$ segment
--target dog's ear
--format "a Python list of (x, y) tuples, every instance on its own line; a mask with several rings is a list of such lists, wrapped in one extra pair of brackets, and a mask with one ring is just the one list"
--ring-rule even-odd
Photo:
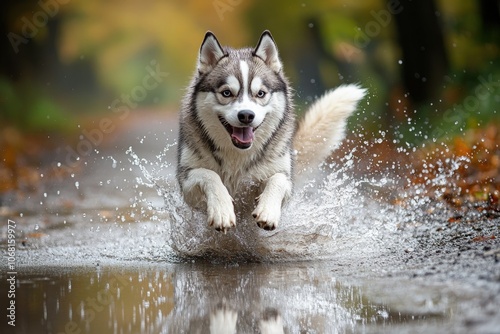
[(200, 53), (198, 61), (198, 70), (200, 74), (206, 73), (210, 71), (214, 68), (221, 58), (223, 58), (226, 54), (213, 33), (208, 30), (203, 41), (200, 49)]
[(278, 51), (277, 47), (271, 34), (267, 29), (262, 34), (256, 47), (253, 53), (255, 57), (256, 56), (262, 59), (273, 71), (277, 73), (281, 71), (282, 66), (281, 62), (279, 58)]

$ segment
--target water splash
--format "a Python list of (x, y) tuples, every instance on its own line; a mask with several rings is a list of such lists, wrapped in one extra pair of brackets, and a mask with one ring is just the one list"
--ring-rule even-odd
[[(165, 224), (169, 236), (168, 245), (178, 260), (207, 259), (211, 261), (289, 261), (319, 259), (329, 259), (344, 250), (356, 249), (360, 252), (371, 253), (384, 252), (383, 239), (388, 235), (396, 232), (401, 216), (394, 207), (383, 201), (374, 200), (372, 195), (377, 193), (380, 198), (380, 189), (387, 189), (396, 182), (387, 177), (377, 179), (357, 178), (352, 177), (356, 164), (352, 151), (347, 153), (340, 164), (326, 166), (315, 176), (298, 183), (292, 198), (283, 211), (281, 222), (276, 230), (270, 232), (259, 229), (250, 214), (254, 206), (248, 205), (237, 213), (237, 226), (226, 234), (217, 232), (206, 223), (206, 214), (192, 209), (184, 203), (174, 176), (170, 150), (177, 144), (171, 144), (153, 161), (141, 158), (130, 147), (127, 153), (132, 164), (140, 169), (141, 176), (135, 180), (139, 185), (156, 189), (157, 194), (164, 199), (164, 207), (155, 207), (148, 203), (146, 208), (156, 212), (155, 216)], [(165, 175), (165, 170), (171, 171)]]

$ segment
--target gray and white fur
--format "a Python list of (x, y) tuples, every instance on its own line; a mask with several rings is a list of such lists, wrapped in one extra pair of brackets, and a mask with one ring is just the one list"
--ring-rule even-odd
[[(207, 214), (208, 224), (218, 230), (225, 232), (237, 223), (233, 199), (247, 198), (257, 191), (256, 205), (252, 213), (259, 227), (268, 230), (274, 230), (280, 221), (281, 209), (293, 192), (294, 164), (298, 167), (296, 175), (316, 166), (343, 140), (346, 119), (355, 109), (358, 102), (366, 91), (354, 85), (340, 87), (326, 94), (311, 107), (302, 121), (296, 126), (291, 89), (283, 72), (276, 45), (269, 31), (264, 32), (255, 48), (234, 49), (220, 45), (214, 34), (207, 32), (200, 49), (196, 72), (183, 101), (180, 114), (180, 131), (178, 145), (178, 158), (177, 177), (185, 200), (191, 207), (204, 209)], [(237, 204), (246, 206), (253, 205), (253, 201), (238, 200)]]

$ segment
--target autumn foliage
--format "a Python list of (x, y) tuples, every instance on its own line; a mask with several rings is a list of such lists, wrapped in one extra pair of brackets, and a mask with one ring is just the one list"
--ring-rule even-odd
[(494, 123), (487, 126), (488, 127), (469, 130), (462, 136), (457, 136), (449, 143), (436, 144), (424, 147), (416, 151), (411, 160), (412, 171), (411, 186), (421, 185), (429, 194), (440, 193), (440, 198), (452, 206), (458, 208), (466, 205), (475, 207), (481, 210), (489, 210), (492, 215), (500, 215), (500, 131)]

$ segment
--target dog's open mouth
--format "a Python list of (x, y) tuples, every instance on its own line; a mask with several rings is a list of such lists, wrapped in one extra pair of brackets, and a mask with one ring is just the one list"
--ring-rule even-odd
[(224, 126), (228, 132), (231, 138), (233, 144), (238, 148), (242, 149), (246, 149), (250, 148), (253, 142), (254, 138), (254, 134), (255, 128), (249, 126), (243, 127), (236, 127), (229, 124), (224, 118), (219, 116), (219, 119)]

